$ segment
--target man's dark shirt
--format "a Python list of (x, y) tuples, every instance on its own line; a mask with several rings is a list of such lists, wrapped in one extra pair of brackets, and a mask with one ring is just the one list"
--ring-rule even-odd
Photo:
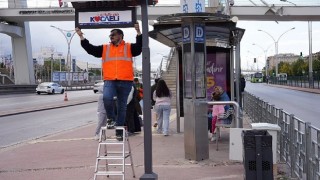
[(151, 105), (154, 106), (155, 104), (155, 100), (153, 98), (153, 94), (156, 89), (157, 84), (156, 83), (152, 85), (151, 88)]
[[(98, 58), (102, 57), (103, 47), (103, 45), (96, 46), (91, 44), (90, 43), (87, 39), (83, 39), (85, 40), (81, 40), (81, 46), (85, 49), (87, 53), (94, 56)], [(136, 38), (136, 43), (131, 43), (131, 52), (133, 57), (136, 56), (140, 55), (142, 51), (142, 35), (137, 35)]]
[(245, 86), (246, 86), (246, 82), (244, 77), (241, 77), (240, 80), (240, 92), (244, 92)]

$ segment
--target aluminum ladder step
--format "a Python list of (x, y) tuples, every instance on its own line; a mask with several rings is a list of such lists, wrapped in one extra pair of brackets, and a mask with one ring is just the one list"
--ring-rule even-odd
[[(132, 170), (133, 176), (135, 179), (135, 174), (130, 144), (129, 141), (125, 127), (117, 127), (114, 129), (118, 130), (122, 130), (123, 134), (123, 141), (118, 141), (118, 140), (114, 138), (110, 138), (106, 136), (107, 132), (106, 132), (108, 128), (106, 127), (102, 127), (100, 131), (100, 135), (97, 153), (95, 171), (94, 176), (94, 180), (96, 180), (97, 176), (122, 176), (123, 180), (125, 179), (125, 166), (131, 166)], [(114, 167), (118, 167), (119, 169), (119, 165), (121, 167), (120, 171), (110, 171), (108, 170)], [(122, 150), (114, 151), (108, 151), (108, 148), (112, 147), (116, 148), (117, 147)], [(127, 163), (125, 162), (128, 157), (130, 158), (131, 163)], [(101, 161), (105, 161), (105, 164), (101, 165)], [(105, 148), (103, 153), (101, 149)], [(111, 163), (107, 161), (112, 159)], [(126, 148), (127, 146), (128, 150), (126, 152)], [(101, 169), (104, 168), (104, 170)]]
[(97, 174), (95, 175), (101, 176), (116, 175), (122, 175), (125, 173), (121, 171), (99, 171), (95, 173)]

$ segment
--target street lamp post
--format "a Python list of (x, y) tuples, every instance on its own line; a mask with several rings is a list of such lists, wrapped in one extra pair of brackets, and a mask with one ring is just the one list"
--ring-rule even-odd
[(263, 30), (259, 30), (261, 29), (257, 30), (265, 33), (269, 36), (271, 37), (274, 42), (275, 46), (275, 50), (276, 62), (275, 61), (276, 67), (276, 77), (278, 74), (278, 44), (281, 37), (288, 32), (295, 29), (295, 27), (293, 27), (291, 28), (280, 35), (276, 41), (275, 38), (269, 33)]
[(51, 55), (51, 81), (53, 81), (53, 59), (54, 61), (53, 56), (53, 52)]
[(63, 34), (66, 39), (68, 47), (67, 63), (65, 64), (67, 64), (68, 80), (68, 86), (72, 85), (71, 84), (71, 78), (73, 78), (69, 76), (71, 76), (70, 72), (71, 68), (71, 61), (70, 46), (73, 36), (74, 38), (75, 31), (73, 30), (64, 30), (55, 26), (51, 25), (50, 27), (52, 27), (58, 30)]
[(60, 74), (62, 69), (61, 66), (61, 54), (59, 54), (59, 66)]
[(265, 67), (266, 73), (266, 77), (268, 77), (269, 73), (268, 72), (269, 66), (267, 60), (267, 53), (272, 44), (266, 49), (265, 49), (261, 46), (257, 44), (253, 43), (252, 45), (254, 45), (258, 47), (264, 52), (265, 58), (265, 63), (266, 63)]

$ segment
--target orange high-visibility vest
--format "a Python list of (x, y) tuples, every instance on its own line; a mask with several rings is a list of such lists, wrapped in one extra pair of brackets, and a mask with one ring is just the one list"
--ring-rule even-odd
[(117, 46), (116, 46), (110, 43), (111, 44), (104, 44), (103, 47), (102, 59), (103, 69), (103, 79), (106, 80), (124, 80), (133, 81), (134, 76), (131, 49), (131, 45), (130, 43), (126, 43), (123, 41)]

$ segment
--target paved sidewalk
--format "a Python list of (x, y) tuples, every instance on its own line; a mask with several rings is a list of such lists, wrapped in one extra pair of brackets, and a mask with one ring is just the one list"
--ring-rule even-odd
[[(47, 137), (34, 140), (26, 143), (0, 150), (0, 179), (7, 180), (86, 180), (93, 179), (98, 142), (94, 140), (92, 135), (96, 126), (96, 123)], [(232, 180), (243, 179), (243, 175), (244, 171), (242, 163), (228, 160), (228, 154), (229, 142), (228, 129), (222, 129), (222, 137), (219, 144), (219, 151), (216, 151), (216, 146), (214, 142), (209, 142), (209, 146), (210, 158), (206, 160), (197, 162), (188, 160), (184, 158), (183, 118), (181, 118), (181, 133), (175, 133), (176, 127), (175, 114), (172, 114), (170, 126), (170, 136), (166, 137), (153, 132), (153, 164), (153, 172), (158, 174), (158, 179), (163, 180), (169, 180), (174, 179), (178, 180), (209, 179), (228, 179)], [(144, 168), (144, 151), (143, 132), (130, 137), (134, 164), (136, 174), (136, 178), (132, 178), (132, 173), (130, 167), (126, 167), (126, 179), (138, 179), (145, 173)], [(120, 179), (119, 176), (113, 176), (108, 179)], [(110, 134), (114, 135), (114, 130), (110, 130)], [(108, 178), (99, 178), (103, 180)]]
[[(93, 139), (93, 135), (97, 124), (91, 124), (82, 127), (41, 138), (17, 145), (2, 149), (0, 149), (0, 179), (7, 180), (88, 180), (93, 179), (98, 142)], [(173, 179), (180, 180), (213, 180), (217, 179), (230, 180), (243, 180), (244, 169), (241, 162), (229, 160), (229, 129), (222, 129), (222, 136), (219, 145), (219, 151), (216, 151), (216, 147), (215, 142), (209, 142), (209, 159), (197, 162), (188, 160), (184, 158), (184, 121), (181, 117), (180, 133), (176, 133), (176, 127), (175, 110), (172, 111), (170, 126), (170, 136), (166, 137), (155, 133), (155, 129), (153, 129), (152, 139), (153, 147), (153, 172), (157, 174), (159, 180), (169, 180)], [(131, 167), (126, 167), (126, 179), (138, 179), (145, 173), (144, 166), (144, 145), (143, 132), (130, 137), (134, 164), (136, 174), (136, 178), (132, 177)], [(288, 170), (284, 164), (278, 164), (278, 180), (282, 177), (287, 177)], [(279, 87), (316, 93), (320, 93), (320, 89), (311, 89), (279, 86)], [(86, 99), (81, 102), (63, 102), (63, 106), (68, 106), (83, 103), (91, 102), (92, 100)], [(248, 116), (244, 113), (244, 128), (249, 127), (250, 120)], [(23, 111), (37, 111), (37, 106)], [(114, 135), (114, 130), (109, 130), (108, 134)], [(117, 175), (108, 179), (120, 179)], [(53, 108), (62, 107), (58, 104), (51, 107)], [(0, 116), (5, 114), (0, 112)], [(102, 180), (108, 178), (98, 178)]]

